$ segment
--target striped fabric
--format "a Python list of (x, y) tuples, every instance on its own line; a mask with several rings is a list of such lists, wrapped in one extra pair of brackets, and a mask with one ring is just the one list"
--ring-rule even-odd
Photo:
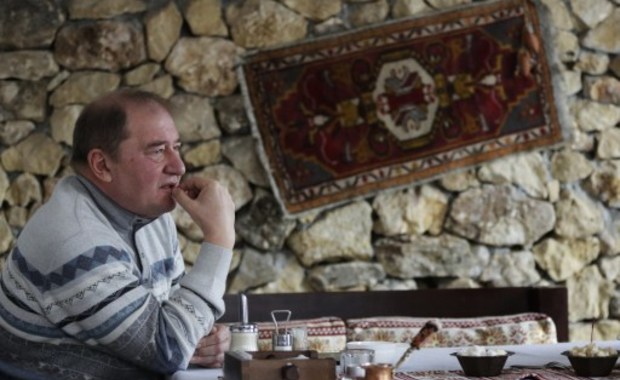
[(198, 340), (209, 331), (215, 319), (223, 314), (224, 306), (222, 299), (232, 252), (204, 242), (199, 258), (191, 271), (185, 274), (173, 219), (167, 214), (153, 220), (146, 220), (121, 209), (82, 177), (68, 177), (59, 182), (50, 200), (35, 213), (18, 238), (17, 245), (5, 261), (0, 284), (0, 378), (51, 379), (156, 379), (167, 373), (186, 368)]

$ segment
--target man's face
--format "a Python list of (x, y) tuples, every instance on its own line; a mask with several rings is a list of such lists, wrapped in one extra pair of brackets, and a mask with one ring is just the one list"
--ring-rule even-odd
[(141, 216), (153, 218), (172, 210), (176, 204), (171, 195), (172, 189), (177, 186), (185, 170), (179, 151), (180, 146), (179, 135), (173, 120), (168, 112), (158, 104), (153, 102), (146, 105), (130, 105), (127, 110), (127, 128), (130, 136), (120, 144), (117, 158), (108, 160), (112, 177), (112, 181), (108, 185), (108, 193), (115, 201), (128, 210)]

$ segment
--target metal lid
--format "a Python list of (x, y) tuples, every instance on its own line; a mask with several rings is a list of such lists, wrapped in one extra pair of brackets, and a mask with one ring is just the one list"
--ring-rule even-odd
[(258, 332), (258, 328), (256, 324), (250, 323), (246, 324), (230, 325), (230, 331), (233, 332), (250, 333), (254, 333)]

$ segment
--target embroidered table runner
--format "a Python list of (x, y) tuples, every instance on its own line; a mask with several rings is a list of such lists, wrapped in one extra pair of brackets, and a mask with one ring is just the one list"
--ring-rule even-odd
[[(436, 371), (414, 372), (402, 372), (394, 374), (394, 380), (469, 380), (473, 379), (488, 380), (582, 380), (590, 378), (577, 376), (571, 369), (548, 369), (505, 369), (501, 375), (492, 377), (466, 377), (462, 371)], [(616, 369), (607, 377), (595, 379), (609, 379), (616, 380), (620, 379), (620, 369)]]

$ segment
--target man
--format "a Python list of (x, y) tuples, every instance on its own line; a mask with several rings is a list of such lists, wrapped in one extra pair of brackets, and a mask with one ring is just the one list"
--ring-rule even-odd
[[(131, 90), (120, 90), (102, 97), (86, 107), (75, 124), (72, 165), (77, 175), (62, 179), (57, 185), (51, 198), (34, 214), (19, 236), (16, 247), (7, 258), (2, 273), (0, 293), (0, 371), (5, 377), (32, 379), (156, 379), (194, 363), (204, 365), (220, 365), (230, 337), (227, 328), (218, 325), (207, 335), (224, 311), (223, 295), (234, 243), (234, 204), (227, 190), (215, 181), (199, 178), (181, 179), (186, 170), (180, 155), (179, 134), (164, 100), (150, 93)], [(204, 235), (200, 254), (192, 269), (185, 274), (174, 222), (169, 213), (177, 203), (189, 213)]]

